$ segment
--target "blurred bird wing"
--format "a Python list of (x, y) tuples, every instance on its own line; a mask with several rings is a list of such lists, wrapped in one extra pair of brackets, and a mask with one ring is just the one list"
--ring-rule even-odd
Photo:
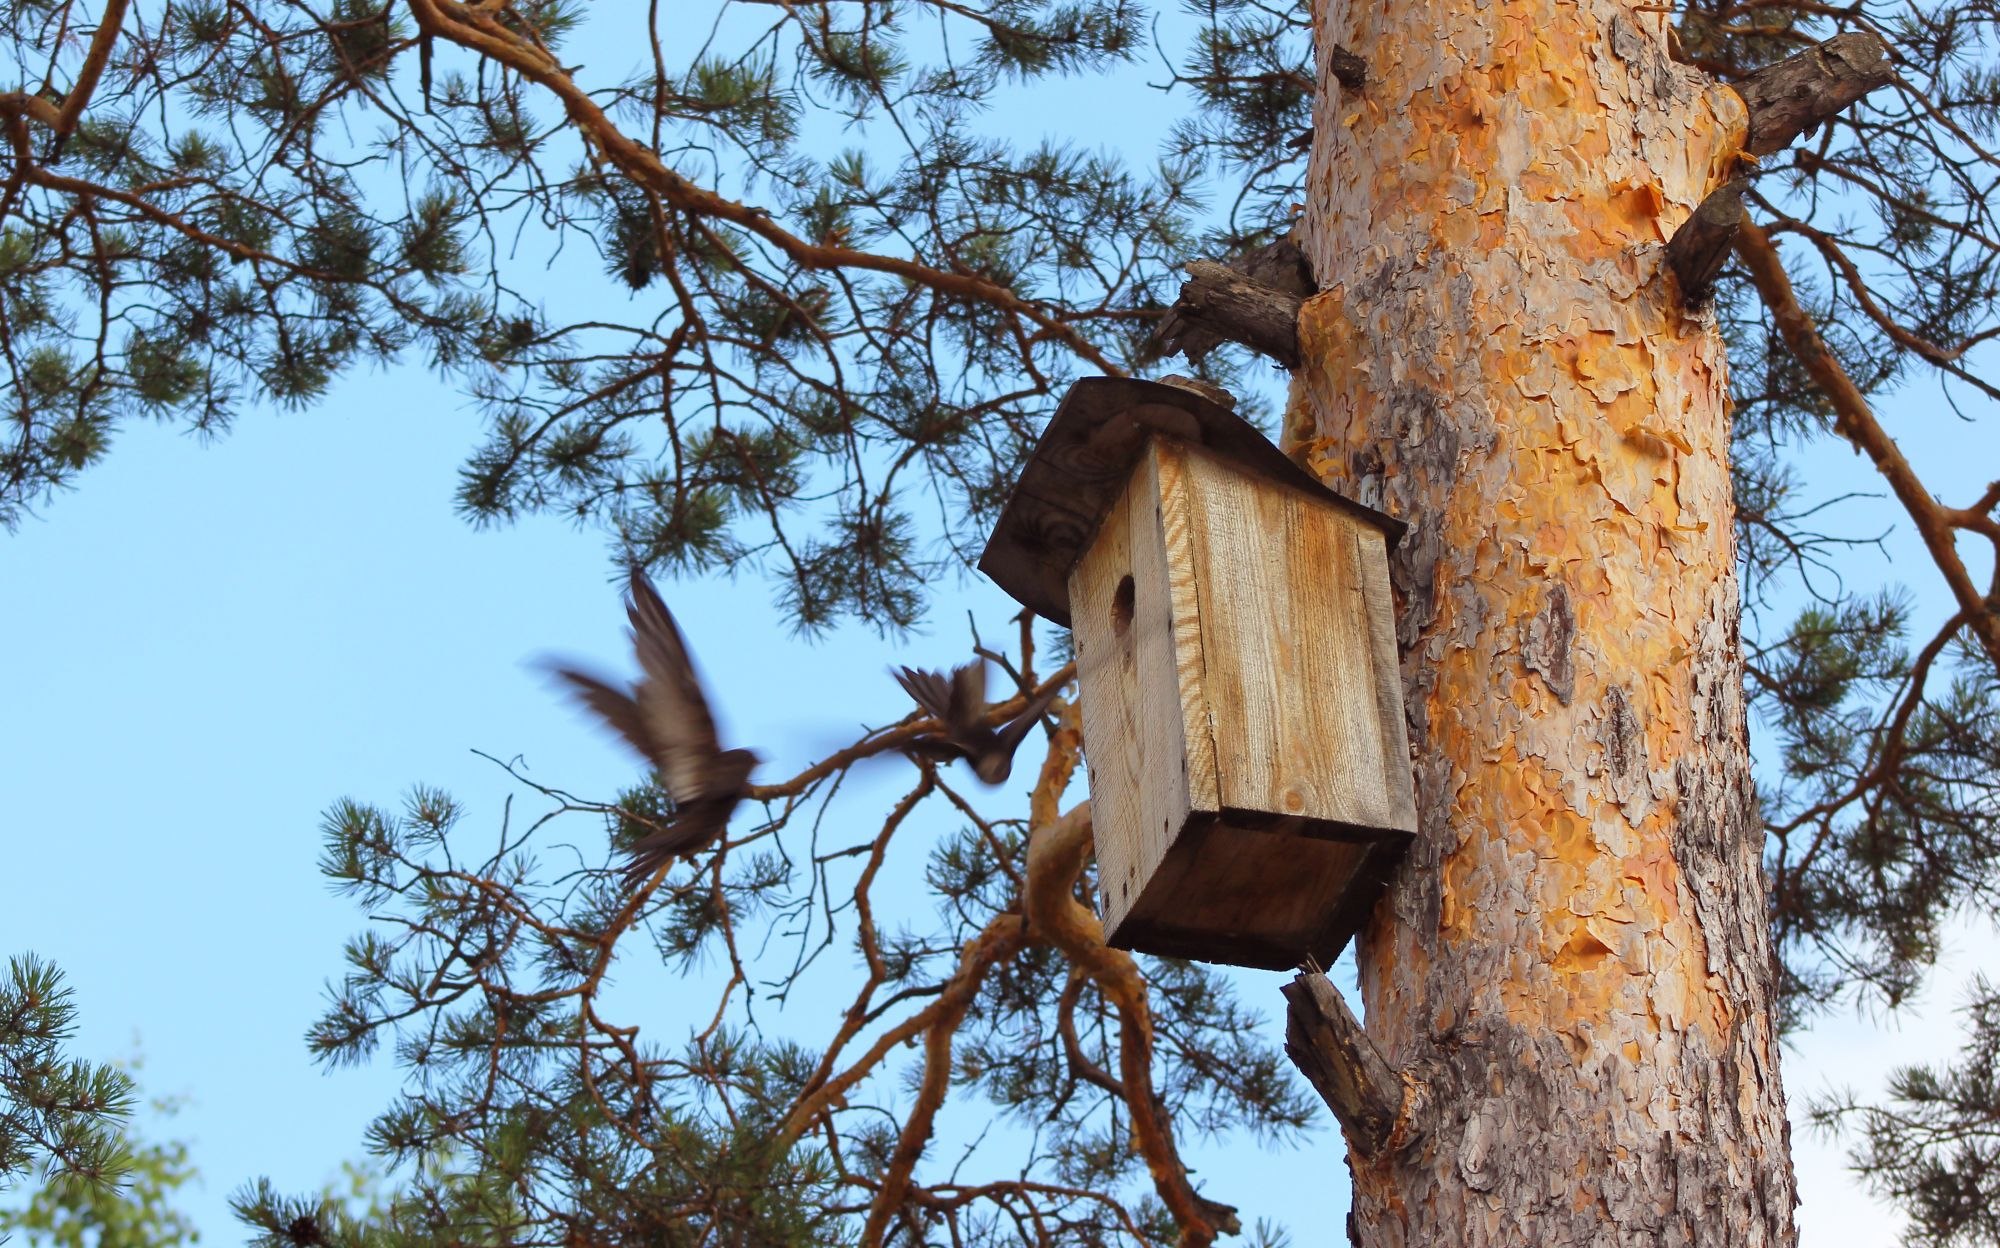
[(948, 728), (951, 720), (953, 687), (944, 677), (933, 671), (912, 668), (905, 666), (893, 672), (898, 682), (923, 711)]
[(658, 749), (651, 736), (645, 717), (632, 697), (595, 676), (576, 670), (557, 667), (553, 672), (572, 686), (570, 692), (583, 704), (594, 712), (629, 742), (649, 764), (657, 765)]
[(977, 727), (986, 709), (986, 681), (984, 660), (976, 659), (954, 671), (951, 682), (947, 722), (953, 729), (969, 729)]
[(685, 805), (711, 793), (715, 778), (714, 762), (720, 751), (709, 705), (679, 630), (670, 612), (642, 571), (634, 569), (631, 587), (632, 600), (628, 612), (632, 624), (634, 645), (644, 676), (634, 692), (644, 738), (652, 743), (652, 759), (676, 805)]
[(996, 733), (1001, 747), (1010, 754), (1040, 720), (1061, 689), (1060, 684), (1051, 687), (1033, 700), (1010, 722)]

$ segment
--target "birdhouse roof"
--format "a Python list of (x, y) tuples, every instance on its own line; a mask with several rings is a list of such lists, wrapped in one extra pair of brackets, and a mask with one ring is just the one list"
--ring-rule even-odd
[(1380, 528), (1392, 544), (1406, 527), (1400, 521), (1328, 489), (1232, 410), (1180, 386), (1138, 379), (1099, 377), (1076, 381), (1057, 409), (1008, 498), (978, 568), (1023, 605), (1058, 624), (1069, 625), (1068, 578), (1120, 494), (1149, 437), (1163, 435), (1199, 445), (1229, 461), (1246, 473), (1318, 498)]

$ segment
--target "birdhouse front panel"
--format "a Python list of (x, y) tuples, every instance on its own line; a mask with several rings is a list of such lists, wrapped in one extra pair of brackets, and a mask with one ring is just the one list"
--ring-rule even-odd
[(1184, 499), (1177, 482), (1178, 456), (1144, 452), (1070, 581), (1069, 598), (1076, 650), (1102, 905), (1107, 931), (1118, 932), (1192, 813), (1220, 810), (1211, 732), (1202, 687), (1200, 622), (1192, 604), (1194, 569), (1185, 508), (1161, 504)]
[(1370, 865), (1384, 862), (1383, 843), (1405, 841), (1415, 827), (1383, 533), (1364, 518), (1173, 437), (1151, 438), (1069, 581), (1105, 922), (1112, 943), (1155, 953), (1284, 968), (1310, 955), (1330, 961), (1372, 904)]

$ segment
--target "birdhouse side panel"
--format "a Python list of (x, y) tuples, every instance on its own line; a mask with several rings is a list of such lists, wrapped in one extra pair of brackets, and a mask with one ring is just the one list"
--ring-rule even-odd
[(1105, 926), (1112, 934), (1135, 908), (1193, 811), (1217, 810), (1213, 747), (1202, 706), (1199, 626), (1192, 603), (1193, 575), (1184, 502), (1163, 494), (1159, 456), (1149, 449), (1070, 578), (1069, 597), (1078, 664), (1084, 734)]
[(1386, 759), (1381, 691), (1361, 537), (1380, 535), (1335, 506), (1241, 471), (1196, 448), (1180, 448), (1200, 606), (1201, 645), (1213, 715), (1219, 793), (1224, 807), (1351, 826), (1358, 833), (1394, 827), (1398, 813), (1387, 772), (1407, 758)]
[(1196, 813), (1150, 880), (1143, 896), (1109, 938), (1116, 946), (1162, 955), (1272, 969), (1293, 967), (1310, 954), (1329, 964), (1341, 945), (1332, 935), (1333, 920), (1364, 860), (1376, 845), (1299, 836), (1275, 837), (1267, 830), (1232, 827), (1223, 816)]
[(1371, 654), (1371, 663), (1384, 769), (1384, 795), (1390, 810), (1384, 826), (1414, 835), (1418, 828), (1410, 743), (1404, 706), (1392, 588), (1389, 573), (1387, 536), (1370, 525), (1359, 525), (1355, 530)]

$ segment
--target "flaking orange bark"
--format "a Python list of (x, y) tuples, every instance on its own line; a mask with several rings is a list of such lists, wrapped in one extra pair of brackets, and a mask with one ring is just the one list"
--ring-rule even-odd
[(1411, 5), (1320, 0), (1314, 10), (1319, 47), (1349, 47), (1369, 61), (1365, 91), (1347, 94), (1323, 67), (1302, 236), (1323, 293), (1306, 303), (1288, 435), (1293, 451), (1331, 483), (1412, 523), (1397, 556), (1403, 659), (1424, 832), (1359, 946), (1369, 1032), (1414, 1087), (1398, 1150), (1356, 1166), (1355, 1228), (1363, 1244), (1790, 1244), (1794, 1196), (1770, 1002), (1770, 968), (1743, 714), (1728, 465), (1729, 413), (1722, 343), (1711, 316), (1686, 312), (1662, 267), (1664, 243), (1704, 196), (1734, 172), (1746, 124), (1741, 99), (1667, 56), (1663, 13), (1599, 1)]

